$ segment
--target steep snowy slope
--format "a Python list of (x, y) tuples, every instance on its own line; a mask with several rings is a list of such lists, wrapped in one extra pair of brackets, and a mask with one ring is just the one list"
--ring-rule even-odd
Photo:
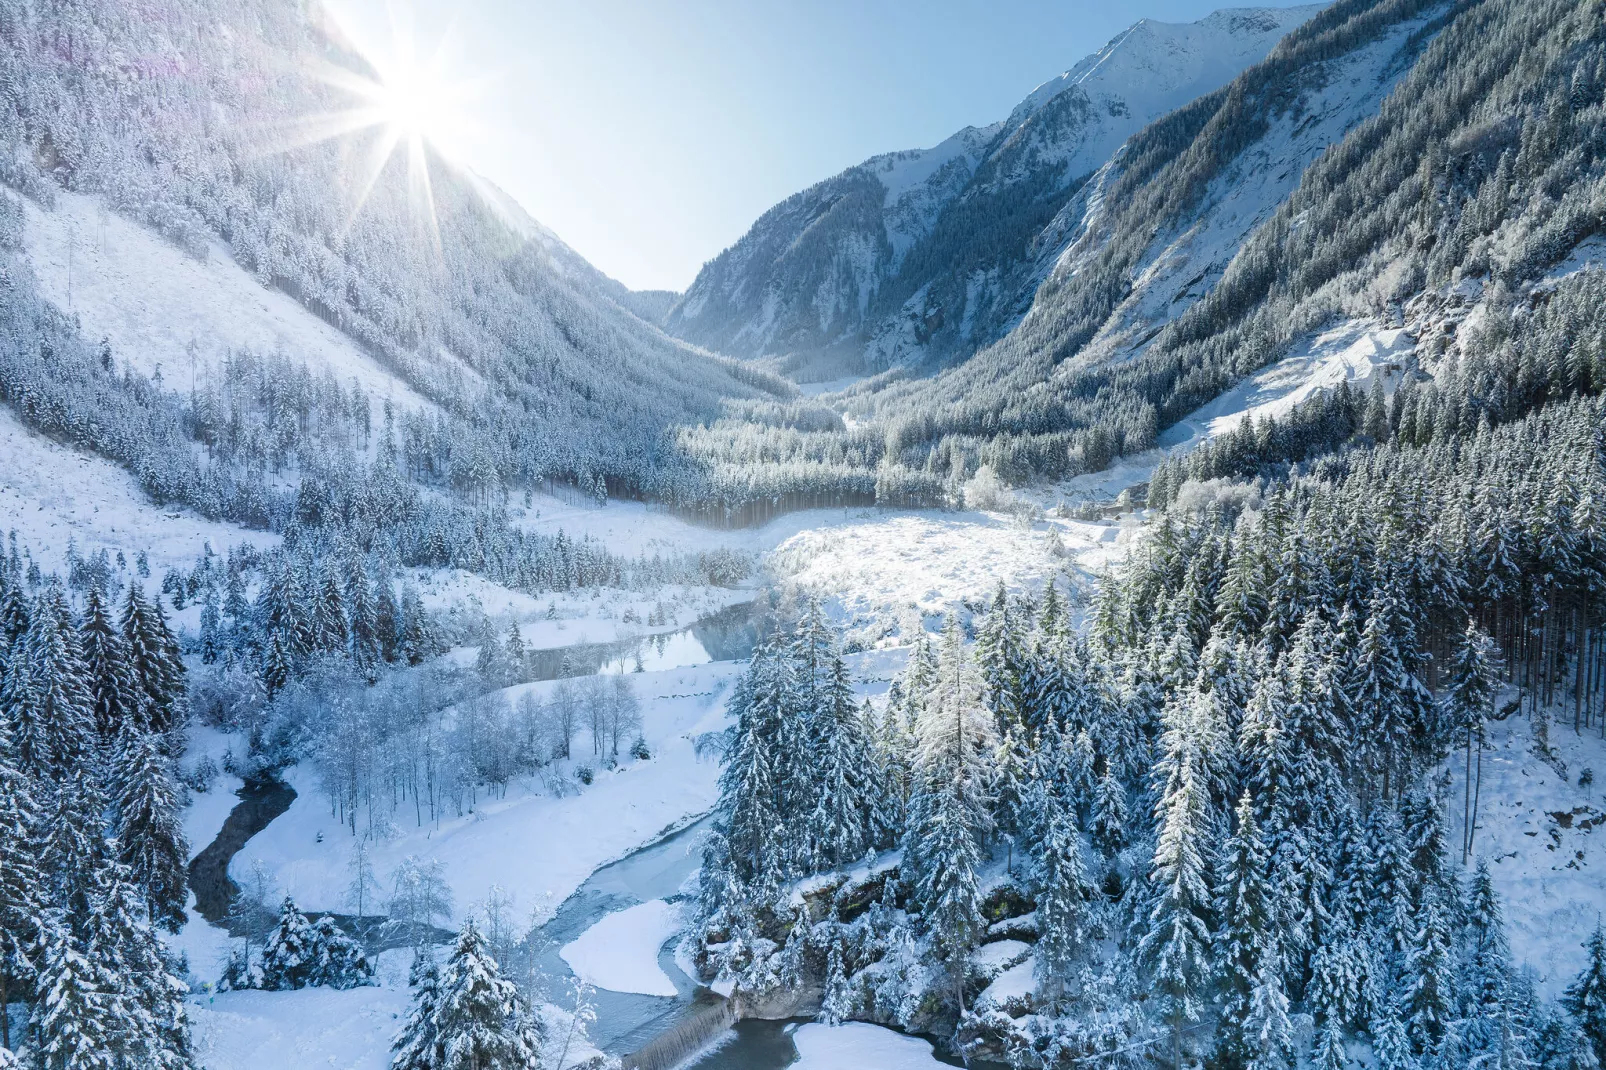
[(1024, 308), (1036, 281), (1039, 232), (1126, 139), (1155, 119), (1229, 81), (1319, 8), (1312, 7), (1228, 10), (1184, 26), (1143, 20), (1065, 73), (1035, 89), (1005, 120), (983, 128), (966, 128), (934, 148), (878, 156), (785, 201), (764, 215), (740, 242), (708, 265), (665, 321), (672, 333), (741, 356), (797, 354), (797, 367), (828, 351), (848, 370), (966, 352), (997, 337)]
[[(82, 316), (79, 338), (53, 337), (49, 346), (111, 344), (114, 365), (148, 373), (161, 363), (167, 390), (189, 369), (192, 340), (198, 365), (230, 350), (276, 351), (348, 386), (354, 376), (367, 393), (445, 412), (444, 437), (504, 486), (553, 478), (594, 486), (598, 477), (635, 490), (652, 485), (670, 460), (661, 447), (666, 428), (715, 413), (724, 398), (756, 396), (779, 387), (666, 336), (626, 308), (634, 299), (543, 228), (434, 151), (384, 153), (383, 124), (352, 130), (350, 115), (363, 98), (349, 87), (376, 77), (369, 65), (328, 32), (320, 5), (292, 0), (225, 0), (204, 6), (168, 0), (138, 5), (92, 0), (64, 15), (54, 7), (10, 6), (0, 13), (0, 180), (6, 185), (3, 242), (49, 306)], [(11, 310), (25, 350), (38, 351), (42, 320), (32, 308)], [(10, 233), (18, 196), (25, 201), (20, 238)], [(651, 316), (665, 301), (651, 294), (638, 307)], [(453, 467), (441, 456), (414, 471)]]
[(356, 342), (285, 293), (264, 286), (237, 264), (220, 241), (208, 244), (204, 257), (189, 254), (155, 231), (108, 208), (100, 197), (67, 193), (57, 197), (53, 209), (25, 199), (20, 202), (24, 215), (24, 250), (45, 298), (77, 318), (87, 339), (108, 341), (117, 360), (147, 377), (160, 373), (170, 389), (189, 390), (193, 376), (201, 385), (230, 352), (248, 351), (289, 356), (346, 384), (355, 380), (372, 396), (415, 409), (429, 404)]

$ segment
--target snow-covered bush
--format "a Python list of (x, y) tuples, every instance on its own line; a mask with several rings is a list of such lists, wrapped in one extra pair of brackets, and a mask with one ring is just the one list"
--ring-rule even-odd
[(290, 896), (283, 901), (277, 925), (269, 932), (259, 959), (253, 960), (249, 943), (233, 952), (218, 986), (220, 990), (263, 989), (273, 991), (293, 990), (315, 986), (347, 989), (372, 983), (373, 968), (359, 944), (344, 932), (331, 916), (325, 915), (314, 925), (298, 910)]

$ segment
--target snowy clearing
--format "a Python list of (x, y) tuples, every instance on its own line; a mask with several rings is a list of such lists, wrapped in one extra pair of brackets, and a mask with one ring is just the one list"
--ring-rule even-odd
[(839, 620), (866, 641), (875, 641), (890, 633), (912, 609), (927, 618), (970, 604), (976, 606), (990, 599), (999, 582), (1012, 589), (1039, 589), (1051, 578), (1069, 574), (1087, 576), (1122, 557), (1128, 541), (1119, 525), (1052, 518), (1027, 524), (1001, 513), (892, 512), (866, 509), (853, 520), (802, 532), (785, 541), (765, 559), (769, 571), (785, 584), (835, 599)]
[(1381, 373), (1387, 391), (1399, 384), (1401, 371), (1414, 356), (1416, 341), (1405, 328), (1386, 328), (1371, 320), (1350, 320), (1321, 333), (1283, 359), (1257, 373), (1199, 409), (1161, 436), (1161, 445), (1189, 447), (1237, 429), (1247, 416), (1261, 421), (1269, 417), (1285, 418), (1296, 406), (1325, 391), (1336, 390), (1342, 383), (1363, 392), (1371, 388), (1373, 379)]
[(44, 296), (64, 311), (77, 315), (87, 339), (109, 338), (116, 358), (148, 376), (160, 369), (171, 388), (189, 388), (192, 351), (199, 380), (230, 351), (248, 350), (263, 354), (279, 354), (306, 363), (315, 373), (327, 369), (345, 386), (354, 378), (376, 399), (390, 398), (408, 408), (429, 404), (369, 356), (355, 342), (284, 293), (265, 286), (235, 262), (226, 246), (214, 241), (205, 260), (196, 259), (161, 236), (105, 207), (97, 197), (61, 192), (53, 212), (22, 198), (25, 217), (24, 244)]
[[(1585, 963), (1583, 943), (1606, 906), (1606, 800), (1598, 778), (1606, 773), (1606, 742), (1595, 732), (1575, 733), (1570, 724), (1552, 724), (1549, 735), (1566, 777), (1534, 752), (1532, 724), (1517, 714), (1506, 721), (1490, 724), (1490, 744), (1483, 754), (1481, 794), (1473, 860), (1485, 859), (1502, 900), (1514, 962), (1534, 969), (1542, 994), (1555, 999), (1577, 975)], [(1451, 853), (1459, 862), (1466, 785), (1464, 755), (1453, 753), (1447, 765), (1451, 778), (1446, 817)], [(1578, 786), (1581, 771), (1591, 769), (1597, 781), (1589, 787)]]
[(681, 907), (658, 899), (607, 915), (562, 949), (559, 953), (581, 979), (598, 987), (620, 992), (669, 997), (677, 995), (676, 987), (658, 963), (659, 952), (665, 943), (677, 934), (685, 922)]
[(16, 531), (19, 541), (31, 551), (44, 570), (62, 569), (69, 539), (75, 539), (79, 554), (86, 557), (105, 547), (113, 554), (122, 549), (132, 570), (134, 554), (146, 550), (154, 577), (173, 565), (191, 566), (208, 541), (218, 551), (246, 541), (263, 548), (278, 544), (278, 536), (209, 520), (177, 505), (157, 506), (150, 501), (129, 473), (109, 460), (65, 447), (26, 428), (8, 406), (0, 407), (0, 532)]
[(336, 1067), (342, 1070), (389, 1070), (390, 1044), (405, 1020), (411, 1003), (404, 972), (400, 983), (341, 991), (319, 987), (287, 992), (244, 991), (218, 994), (190, 1007), (198, 1062), (208, 1070), (281, 1070), (315, 1066)]

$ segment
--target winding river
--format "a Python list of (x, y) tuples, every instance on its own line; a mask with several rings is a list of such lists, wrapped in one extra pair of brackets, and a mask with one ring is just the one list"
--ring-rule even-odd
[[(532, 936), (535, 968), (556, 984), (554, 996), (573, 975), (560, 949), (611, 913), (654, 900), (676, 901), (700, 864), (701, 844), (709, 819), (704, 817), (595, 871)], [(639, 664), (645, 671), (666, 670), (748, 657), (763, 631), (763, 613), (756, 603), (733, 605), (678, 631), (616, 641), (531, 652), (534, 680), (632, 670)], [(659, 948), (658, 963), (677, 989), (674, 998), (595, 989), (596, 1023), (590, 1028), (594, 1044), (606, 1051), (624, 1057), (709, 1009), (720, 1000), (682, 970), (675, 961), (676, 938)], [(297, 793), (271, 773), (247, 781), (217, 837), (190, 862), (189, 874), (199, 913), (214, 925), (224, 925), (234, 886), (227, 873), (230, 861), (246, 842), (289, 808)], [(790, 1033), (799, 1021), (746, 1020), (736, 1024), (725, 1041), (683, 1066), (690, 1070), (781, 1070), (799, 1057)]]

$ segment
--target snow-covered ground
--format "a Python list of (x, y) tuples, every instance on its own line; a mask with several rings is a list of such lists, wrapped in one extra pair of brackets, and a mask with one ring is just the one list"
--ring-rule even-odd
[(153, 505), (127, 471), (104, 458), (65, 447), (26, 428), (9, 407), (0, 405), (0, 534), (13, 531), (46, 570), (62, 569), (70, 539), (75, 540), (79, 554), (86, 557), (100, 550), (123, 551), (131, 571), (136, 553), (146, 550), (153, 575), (159, 580), (162, 570), (177, 565), (192, 566), (208, 541), (219, 552), (246, 541), (261, 547), (276, 545), (279, 537), (229, 524), (209, 521), (182, 507)]
[(903, 1035), (892, 1030), (864, 1023), (849, 1022), (834, 1027), (818, 1023), (805, 1023), (791, 1035), (800, 1056), (790, 1070), (870, 1070), (923, 1070), (944, 1066), (935, 1057), (930, 1043), (920, 1038)]
[[(728, 662), (699, 667), (633, 675), (641, 701), (645, 738), (654, 756), (646, 761), (625, 760), (612, 772), (591, 758), (585, 739), (576, 736), (576, 761), (559, 774), (573, 790), (558, 798), (536, 783), (515, 782), (504, 799), (483, 797), (462, 816), (417, 825), (410, 805), (395, 813), (396, 835), (372, 845), (373, 865), (384, 884), (406, 856), (440, 860), (454, 895), (457, 919), (469, 914), (495, 884), (513, 896), (519, 916), (546, 917), (596, 869), (709, 810), (716, 796), (717, 761), (696, 756), (693, 739), (725, 725), (724, 693), (741, 666)], [(237, 881), (260, 858), (304, 910), (344, 910), (353, 835), (334, 818), (312, 766), (292, 766), (286, 777), (299, 794), (290, 808), (235, 856), (230, 871)], [(572, 767), (583, 760), (595, 767), (595, 783), (583, 787), (574, 780)], [(507, 689), (510, 701), (528, 690), (543, 695), (555, 685), (536, 682)]]
[(765, 560), (771, 573), (784, 583), (831, 598), (843, 624), (871, 642), (882, 632), (905, 623), (912, 610), (926, 619), (964, 604), (979, 605), (989, 600), (999, 581), (1012, 589), (1039, 589), (1051, 578), (1072, 574), (1083, 578), (1120, 558), (1129, 542), (1121, 525), (1051, 518), (1025, 522), (1003, 513), (866, 510), (835, 524), (800, 532), (780, 544)]
[(1385, 390), (1391, 393), (1401, 380), (1401, 373), (1414, 361), (1416, 340), (1405, 327), (1387, 327), (1373, 320), (1349, 320), (1321, 332), (1295, 348), (1287, 357), (1251, 376), (1169, 429), (1161, 438), (1162, 445), (1187, 450), (1201, 442), (1237, 429), (1244, 419), (1286, 418), (1298, 404), (1347, 383), (1353, 391), (1370, 391), (1374, 377), (1382, 376)]
[[(414, 569), (411, 574), (425, 608), (448, 619), (481, 612), (503, 627), (515, 621), (527, 648), (535, 650), (632, 639), (647, 635), (673, 632), (730, 606), (753, 600), (756, 591), (750, 586), (732, 588), (672, 585), (642, 591), (590, 588), (564, 593), (552, 592), (538, 596), (514, 590), (462, 570)], [(659, 623), (648, 623), (656, 613), (661, 618)]]
[[(1585, 965), (1583, 943), (1606, 908), (1606, 746), (1598, 728), (1575, 734), (1569, 718), (1550, 727), (1550, 739), (1566, 775), (1534, 753), (1532, 724), (1522, 716), (1491, 724), (1490, 745), (1483, 754), (1481, 795), (1472, 864), (1479, 858), (1486, 860), (1502, 900), (1514, 961), (1534, 970), (1543, 996), (1557, 997)], [(1459, 862), (1465, 795), (1464, 755), (1452, 754), (1448, 764), (1451, 777), (1447, 818), (1451, 856)], [(1581, 771), (1591, 769), (1596, 781), (1588, 788), (1578, 786)]]
[(687, 923), (682, 906), (657, 899), (607, 915), (561, 949), (560, 954), (577, 976), (591, 985), (613, 991), (670, 997), (677, 995), (677, 988), (658, 963), (659, 950)]
[(380, 957), (376, 974), (379, 985), (342, 991), (318, 987), (288, 992), (260, 992), (204, 993), (190, 1002), (196, 1054), (205, 1070), (288, 1070), (293, 1067), (329, 1067), (344, 1070), (389, 1070), (390, 1043), (403, 1026), (411, 1003), (407, 981), (409, 952), (389, 952)]
[(105, 207), (99, 197), (61, 192), (52, 211), (24, 198), (24, 246), (45, 297), (64, 311), (77, 315), (86, 338), (109, 338), (116, 359), (149, 376), (159, 368), (169, 389), (189, 389), (192, 355), (197, 383), (232, 350), (281, 355), (306, 363), (316, 374), (327, 368), (345, 386), (355, 378), (375, 400), (389, 398), (402, 407), (426, 406), (426, 402), (343, 334), (283, 292), (268, 288), (237, 264), (223, 244), (214, 241), (202, 261), (151, 230)]

